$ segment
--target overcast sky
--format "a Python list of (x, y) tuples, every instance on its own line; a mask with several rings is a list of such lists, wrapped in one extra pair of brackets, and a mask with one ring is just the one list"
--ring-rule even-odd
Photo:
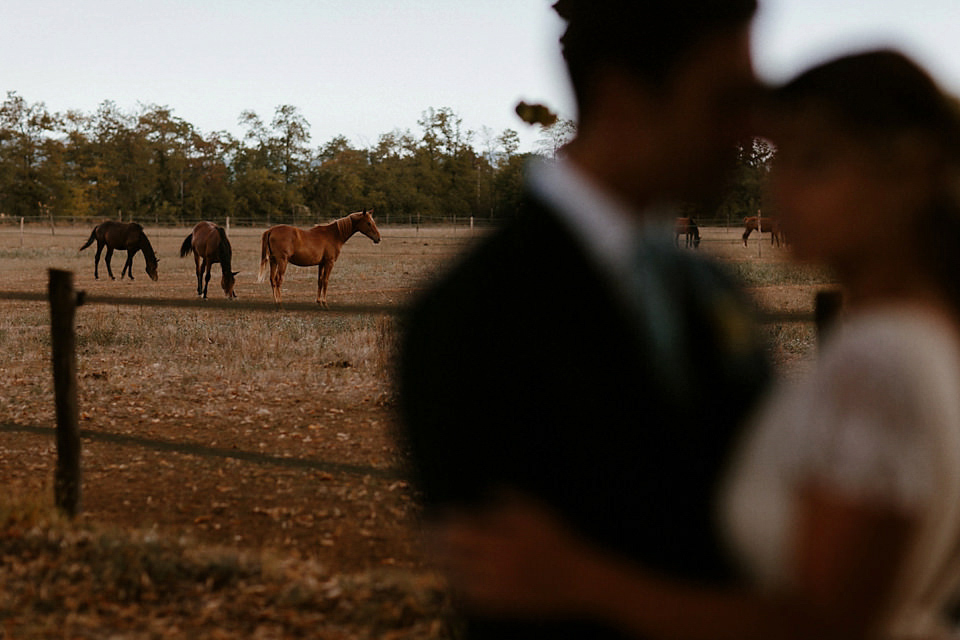
[[(238, 118), (243, 110), (255, 110), (268, 123), (278, 105), (295, 105), (311, 125), (312, 145), (319, 146), (341, 133), (358, 146), (373, 145), (381, 134), (397, 129), (419, 132), (417, 121), (426, 108), (450, 107), (462, 118), (464, 129), (518, 130), (526, 150), (534, 148), (538, 134), (517, 119), (512, 110), (518, 99), (546, 102), (567, 117), (575, 116), (556, 43), (563, 25), (550, 8), (551, 0), (75, 0), (0, 0), (0, 91), (14, 91), (29, 102), (44, 102), (51, 111), (76, 109), (92, 113), (104, 99), (133, 112), (141, 104), (166, 106), (205, 133), (223, 129), (241, 136)], [(766, 79), (781, 79), (822, 58), (859, 47), (883, 44), (902, 48), (928, 66), (946, 87), (960, 94), (960, 0), (763, 0), (755, 31), (757, 69)]]

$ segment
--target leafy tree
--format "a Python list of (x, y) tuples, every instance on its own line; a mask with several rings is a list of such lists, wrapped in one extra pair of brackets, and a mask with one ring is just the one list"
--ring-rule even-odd
[(49, 113), (43, 102), (31, 104), (14, 92), (9, 92), (0, 107), (0, 199), (0, 209), (9, 215), (36, 215), (41, 212), (41, 207), (55, 206), (58, 195), (63, 193), (65, 188), (61, 181), (59, 165), (62, 161), (62, 144), (48, 137), (59, 127), (60, 119), (58, 115)]
[(735, 174), (725, 197), (718, 209), (717, 214), (729, 224), (739, 223), (744, 217), (756, 215), (757, 210), (762, 208), (772, 163), (776, 150), (770, 142), (762, 138), (754, 138), (738, 145)]
[(294, 106), (288, 105), (281, 105), (276, 108), (275, 116), (271, 124), (274, 134), (270, 139), (271, 145), (277, 157), (277, 162), (287, 185), (292, 185), (308, 163), (309, 151), (306, 146), (310, 139), (310, 125)]
[(355, 210), (364, 199), (364, 175), (368, 165), (366, 153), (352, 147), (348, 140), (342, 136), (336, 136), (319, 150), (314, 166), (307, 176), (301, 191), (306, 205), (317, 211), (322, 219), (337, 217)]
[[(11, 91), (0, 107), (0, 211), (13, 215), (35, 215), (45, 210), (60, 215), (181, 221), (232, 216), (264, 222), (303, 221), (310, 210), (312, 220), (323, 221), (363, 207), (375, 207), (381, 220), (403, 221), (456, 216), (503, 217), (516, 210), (521, 194), (523, 168), (530, 154), (519, 154), (519, 136), (512, 128), (497, 133), (484, 126), (479, 135), (464, 128), (460, 117), (451, 108), (427, 109), (418, 122), (421, 131), (397, 130), (383, 134), (370, 148), (359, 148), (340, 135), (311, 151), (309, 124), (293, 105), (279, 105), (268, 123), (252, 111), (241, 112), (239, 121), (245, 131), (239, 139), (221, 131), (206, 136), (166, 106), (142, 105), (133, 113), (105, 100), (93, 113), (50, 114), (42, 103), (31, 104)], [(562, 140), (561, 128), (549, 134)]]
[(556, 158), (563, 146), (572, 140), (576, 133), (576, 125), (574, 121), (566, 119), (557, 119), (554, 124), (547, 126), (540, 126), (540, 132), (541, 136), (538, 140), (538, 146), (542, 154), (552, 158)]

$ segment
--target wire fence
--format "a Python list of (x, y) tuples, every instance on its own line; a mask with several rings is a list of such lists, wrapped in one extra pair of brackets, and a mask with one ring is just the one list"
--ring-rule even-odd
[[(265, 218), (239, 218), (230, 216), (224, 217), (163, 219), (157, 218), (123, 218), (122, 222), (136, 222), (144, 226), (158, 229), (169, 228), (190, 228), (202, 220), (214, 222), (227, 228), (254, 229), (265, 229), (276, 224), (287, 224), (306, 227), (333, 221), (335, 217), (286, 214)], [(489, 229), (498, 226), (503, 220), (495, 218), (477, 218), (467, 215), (413, 215), (376, 216), (379, 226), (413, 229), (424, 227), (441, 227), (454, 230)], [(44, 235), (56, 235), (62, 230), (87, 227), (91, 228), (104, 220), (100, 218), (77, 216), (58, 216), (54, 217), (36, 216), (14, 216), (0, 215), (0, 232), (10, 232), (22, 229), (24, 233)]]
[[(172, 441), (111, 432), (84, 430), (80, 436), (85, 440), (119, 446), (129, 446), (160, 451), (208, 458), (231, 459), (264, 466), (273, 466), (292, 469), (298, 469), (359, 476), (369, 476), (377, 478), (392, 480), (405, 478), (403, 471), (399, 469), (376, 467), (306, 458), (270, 455), (259, 452), (208, 446), (199, 444)], [(46, 437), (56, 437), (56, 427), (49, 427), (8, 423), (0, 423), (0, 432), (11, 433), (22, 433)]]
[[(272, 456), (260, 453), (103, 432), (79, 431), (74, 319), (76, 307), (95, 305), (181, 308), (209, 310), (282, 311), (298, 313), (400, 315), (406, 308), (402, 305), (332, 305), (324, 308), (314, 303), (286, 303), (280, 306), (270, 302), (219, 300), (187, 300), (180, 298), (129, 297), (90, 295), (73, 289), (72, 272), (51, 269), (49, 292), (0, 291), (0, 301), (49, 302), (51, 306), (51, 341), (54, 376), (54, 391), (57, 421), (56, 428), (14, 424), (0, 424), (0, 431), (53, 435), (57, 444), (57, 464), (55, 474), (55, 502), (60, 509), (69, 515), (75, 515), (79, 509), (81, 437), (94, 441), (216, 458), (231, 458), (253, 463), (386, 478), (401, 478), (400, 470), (304, 458)], [(819, 292), (814, 313), (777, 312), (759, 314), (763, 323), (815, 323), (820, 333), (839, 311), (840, 298), (833, 292)]]
[[(265, 229), (276, 224), (288, 224), (305, 227), (333, 221), (336, 217), (309, 215), (286, 214), (265, 218), (218, 217), (162, 219), (158, 217), (152, 219), (148, 216), (142, 218), (130, 217), (120, 219), (126, 222), (137, 222), (144, 226), (159, 229), (171, 229), (190, 228), (202, 220), (214, 222), (229, 229)], [(455, 231), (488, 230), (499, 226), (507, 218), (479, 218), (468, 215), (438, 215), (405, 214), (376, 216), (380, 227), (404, 230), (437, 227)], [(20, 232), (32, 235), (53, 235), (76, 228), (91, 227), (102, 222), (101, 218), (78, 216), (12, 216), (0, 214), (0, 233)], [(697, 218), (700, 229), (711, 228), (742, 233), (744, 229), (744, 220), (729, 217)], [(769, 234), (768, 229), (763, 229), (762, 234)]]

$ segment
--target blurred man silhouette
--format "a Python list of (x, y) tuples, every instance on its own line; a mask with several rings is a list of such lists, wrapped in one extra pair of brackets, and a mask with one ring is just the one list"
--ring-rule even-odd
[[(398, 377), (402, 420), (416, 479), (430, 514), (482, 505), (506, 489), (531, 494), (556, 510), (585, 537), (667, 575), (720, 584), (736, 579), (718, 536), (713, 504), (717, 481), (741, 422), (767, 381), (767, 367), (740, 293), (715, 265), (673, 247), (674, 203), (709, 200), (719, 195), (733, 165), (735, 143), (747, 134), (755, 83), (749, 48), (749, 26), (756, 0), (561, 0), (554, 7), (569, 25), (561, 41), (579, 111), (578, 133), (559, 161), (531, 166), (523, 205), (513, 218), (475, 249), (418, 300), (406, 319)], [(615, 637), (614, 631), (577, 623), (528, 625), (513, 621), (467, 618), (469, 638)]]

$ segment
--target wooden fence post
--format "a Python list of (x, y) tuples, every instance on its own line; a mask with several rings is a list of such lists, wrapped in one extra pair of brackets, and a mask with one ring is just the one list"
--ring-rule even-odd
[(55, 473), (54, 489), (55, 505), (71, 518), (80, 512), (81, 480), (80, 456), (81, 444), (78, 421), (78, 409), (76, 375), (75, 332), (75, 308), (81, 301), (74, 291), (72, 272), (54, 269), (49, 269), (49, 297), (51, 314), (52, 356), (55, 398), (57, 459)]
[(20, 218), (20, 247), (22, 248), (24, 244), (24, 218), (22, 215)]

